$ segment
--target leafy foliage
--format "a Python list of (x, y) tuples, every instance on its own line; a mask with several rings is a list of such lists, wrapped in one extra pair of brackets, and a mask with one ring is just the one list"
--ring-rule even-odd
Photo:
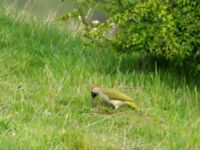
[[(70, 17), (81, 18), (85, 26), (85, 36), (97, 44), (112, 46), (116, 49), (123, 52), (132, 52), (136, 51), (147, 52), (155, 56), (161, 56), (166, 59), (172, 61), (176, 65), (188, 65), (192, 71), (196, 72), (200, 71), (200, 5), (199, 0), (170, 0), (163, 1), (159, 0), (149, 0), (141, 1), (137, 0), (133, 1), (129, 0), (101, 0), (103, 1), (95, 0), (76, 0), (77, 9), (70, 13), (68, 13), (61, 19), (65, 19)], [(108, 16), (105, 21), (94, 26), (91, 21), (87, 17), (88, 11), (92, 9), (93, 12), (100, 9), (105, 12)]]

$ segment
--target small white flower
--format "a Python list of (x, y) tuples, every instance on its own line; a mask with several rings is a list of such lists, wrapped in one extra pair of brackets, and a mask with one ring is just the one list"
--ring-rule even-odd
[(94, 24), (98, 24), (101, 23), (97, 20), (93, 20), (92, 23)]
[(115, 23), (113, 22), (109, 24), (111, 25), (109, 26), (114, 27), (115, 25)]
[(83, 17), (79, 16), (78, 15), (78, 19), (81, 19)]
[(93, 31), (97, 31), (97, 28), (92, 28)]

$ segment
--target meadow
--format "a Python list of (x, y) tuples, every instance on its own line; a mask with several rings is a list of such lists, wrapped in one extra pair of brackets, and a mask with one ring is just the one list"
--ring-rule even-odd
[[(80, 36), (69, 31), (61, 24), (57, 22), (46, 22), (40, 21), (35, 18), (10, 9), (6, 7), (1, 7), (0, 10), (0, 149), (5, 150), (47, 149), (92, 150), (129, 150), (133, 149), (144, 150), (158, 149), (168, 150), (187, 149), (198, 150), (200, 147), (200, 94), (199, 81), (194, 78), (189, 80), (185, 77), (177, 73), (166, 70), (159, 69), (156, 63), (146, 63), (147, 69), (141, 66), (138, 62), (147, 60), (141, 58), (140, 54), (131, 55), (127, 54), (120, 54), (113, 50), (104, 48), (103, 50), (91, 45), (85, 45)], [(111, 87), (119, 90), (134, 98), (138, 108), (135, 112), (126, 106), (115, 111), (98, 100), (95, 103), (95, 108), (91, 110), (91, 88), (95, 83), (104, 87)]]

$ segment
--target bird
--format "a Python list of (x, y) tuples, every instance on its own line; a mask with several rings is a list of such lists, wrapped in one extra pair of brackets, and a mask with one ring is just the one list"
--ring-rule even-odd
[(107, 103), (111, 104), (111, 106), (115, 109), (117, 109), (123, 106), (128, 106), (133, 109), (136, 109), (137, 107), (132, 98), (121, 92), (117, 90), (109, 88), (103, 88), (99, 86), (93, 86), (91, 91), (92, 103), (92, 109), (94, 106), (94, 101), (96, 97), (100, 97), (100, 99), (101, 99)]

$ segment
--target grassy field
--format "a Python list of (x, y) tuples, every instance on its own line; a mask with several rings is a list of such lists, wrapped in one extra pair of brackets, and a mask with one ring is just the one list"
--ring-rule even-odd
[[(80, 38), (74, 35), (59, 25), (54, 23), (45, 23), (30, 17), (24, 16), (20, 13), (16, 13), (6, 8), (0, 8), (0, 149), (4, 150), (9, 149), (9, 150), (48, 149), (92, 150), (130, 150), (134, 149), (143, 150), (150, 150), (154, 149), (163, 150), (175, 150), (179, 149), (184, 150), (198, 150), (200, 146), (200, 89), (197, 80), (188, 82), (184, 77), (176, 75), (167, 71), (162, 71), (153, 67), (149, 70), (141, 69), (137, 62), (138, 58), (136, 56), (120, 55), (110, 50), (100, 50), (91, 46), (85, 46)], [(134, 98), (139, 110), (135, 111), (125, 107), (115, 110), (103, 104), (97, 99), (94, 110), (91, 110), (91, 101), (90, 92), (92, 84), (98, 84), (104, 87), (111, 87), (121, 90)], [(153, 63), (148, 65), (156, 66)]]

